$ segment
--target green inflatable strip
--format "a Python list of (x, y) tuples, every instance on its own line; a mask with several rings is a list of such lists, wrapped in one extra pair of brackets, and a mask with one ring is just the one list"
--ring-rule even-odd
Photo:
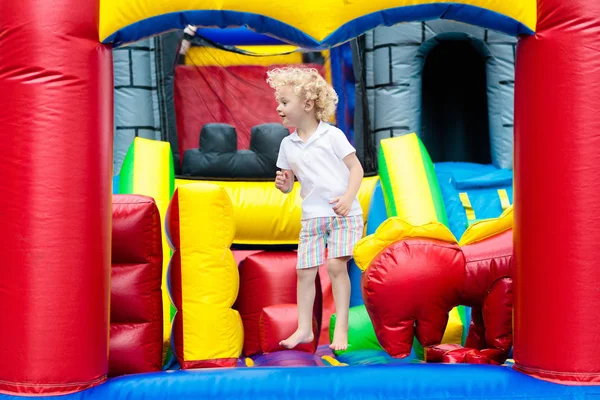
[(413, 347), (416, 357), (421, 360), (424, 360), (424, 349), (423, 347), (417, 339), (416, 336), (415, 336), (413, 340)]
[(172, 199), (175, 189), (175, 184), (174, 163), (173, 154), (171, 150), (169, 153), (169, 185), (170, 183), (169, 192), (169, 198)]
[(388, 217), (397, 216), (397, 212), (394, 198), (393, 193), (392, 186), (386, 161), (383, 149), (383, 145), (380, 145), (379, 154), (379, 175), (381, 182), (382, 188), (384, 192), (384, 196)]
[[(375, 334), (374, 328), (371, 321), (365, 306), (360, 304), (359, 306), (351, 307), (349, 311), (348, 350), (338, 351), (333, 351), (337, 355), (344, 354), (344, 353), (355, 350), (365, 350), (369, 349), (380, 350), (382, 349)], [(336, 314), (332, 314), (330, 321), (330, 326), (329, 330), (330, 338), (330, 342), (333, 338), (334, 330), (336, 319)]]
[[(169, 153), (169, 198), (172, 199), (174, 194), (175, 188), (174, 160), (172, 150)], [(174, 305), (171, 302), (170, 309), (170, 313), (171, 323), (173, 324), (176, 312), (177, 311)], [(172, 258), (173, 253), (172, 249), (169, 246), (169, 258)], [(167, 224), (163, 223), (163, 229), (166, 229), (166, 225)], [(169, 351), (171, 350), (169, 347)]]
[[(169, 153), (169, 198), (172, 199), (174, 194), (175, 188), (175, 182), (174, 163), (173, 154), (171, 150)], [(171, 301), (170, 306), (170, 318), (171, 326), (173, 326), (175, 317), (177, 310)], [(165, 359), (165, 364), (174, 357), (172, 350), (172, 346), (169, 346), (167, 352)], [(173, 252), (169, 245), (169, 259), (171, 259)], [(166, 229), (166, 225), (163, 221), (163, 229)]]
[(434, 167), (430, 157), (421, 140), (419, 138), (419, 146), (424, 169), (427, 177), (432, 199), (436, 213), (437, 221), (449, 227), (446, 211), (438, 181), (436, 176)]
[(135, 156), (134, 145), (134, 141), (128, 150), (128, 151), (125, 157), (121, 168), (119, 182), (119, 194), (133, 194), (134, 170), (134, 160)]
[(457, 307), (457, 309), (463, 328), (461, 338), (461, 345), (464, 346), (466, 342), (466, 339), (468, 334), (468, 330), (470, 323), (467, 319), (466, 306), (461, 305)]

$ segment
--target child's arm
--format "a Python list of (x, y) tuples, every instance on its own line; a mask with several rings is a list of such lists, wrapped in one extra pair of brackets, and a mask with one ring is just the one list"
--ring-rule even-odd
[(283, 169), (285, 170), (275, 172), (276, 173), (275, 186), (285, 194), (290, 193), (293, 188), (294, 180), (294, 175), (292, 170)]
[(364, 176), (364, 172), (361, 164), (355, 153), (351, 153), (343, 159), (344, 163), (350, 172), (348, 187), (344, 196), (347, 196), (353, 200), (356, 197), (361, 185)]
[(335, 213), (342, 216), (347, 216), (350, 211), (353, 202), (356, 197), (362, 181), (364, 174), (362, 166), (355, 153), (354, 152), (344, 157), (343, 162), (350, 171), (349, 180), (346, 192), (341, 196), (332, 200), (331, 203), (337, 203), (333, 208)]
[(287, 160), (285, 152), (284, 146), (286, 139), (281, 142), (277, 160), (276, 165), (280, 170), (276, 172), (275, 186), (281, 191), (285, 194), (290, 193), (293, 188), (294, 180), (294, 174)]

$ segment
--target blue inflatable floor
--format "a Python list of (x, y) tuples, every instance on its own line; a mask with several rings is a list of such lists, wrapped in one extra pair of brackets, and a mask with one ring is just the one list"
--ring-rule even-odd
[[(407, 363), (403, 364), (359, 366), (291, 367), (264, 367), (196, 370), (190, 371), (168, 371), (157, 373), (133, 375), (111, 379), (105, 384), (76, 394), (45, 398), (58, 400), (97, 399), (131, 400), (142, 399), (216, 399), (220, 400), (237, 399), (273, 400), (280, 399), (371, 399), (375, 400), (390, 399), (544, 399), (583, 399), (600, 397), (600, 386), (566, 386), (545, 382), (520, 373), (507, 366), (421, 364)], [(17, 399), (13, 396), (0, 395), (0, 400)]]

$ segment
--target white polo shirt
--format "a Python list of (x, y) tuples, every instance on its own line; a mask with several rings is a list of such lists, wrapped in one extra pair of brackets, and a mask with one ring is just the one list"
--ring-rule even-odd
[[(342, 160), (348, 155), (356, 151), (341, 130), (324, 122), (320, 122), (317, 129), (306, 143), (299, 137), (296, 131), (282, 140), (276, 165), (281, 169), (292, 170), (298, 179), (301, 186), (302, 210), (302, 219), (337, 216), (333, 209), (334, 204), (329, 203), (331, 199), (341, 196), (347, 191), (350, 172)], [(362, 210), (358, 198), (355, 198), (348, 216), (362, 215)]]

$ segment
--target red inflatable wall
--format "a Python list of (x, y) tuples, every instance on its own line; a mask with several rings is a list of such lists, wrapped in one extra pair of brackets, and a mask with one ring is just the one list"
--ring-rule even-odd
[[(281, 119), (275, 110), (277, 105), (274, 96), (274, 92), (266, 82), (267, 70), (275, 67), (253, 66), (230, 66), (226, 67), (212, 66), (201, 67), (187, 66), (177, 66), (175, 74), (175, 86), (174, 95), (180, 156), (182, 161), (185, 150), (198, 148), (200, 131), (205, 124), (218, 122), (230, 124), (236, 128), (238, 139), (238, 150), (248, 149), (251, 129), (254, 126), (271, 122), (280, 123)], [(324, 67), (319, 65), (308, 64), (305, 66), (317, 68), (324, 75)]]
[[(283, 349), (277, 346), (278, 342), (294, 332), (297, 326), (296, 293), (296, 265), (297, 257), (296, 252), (261, 252), (250, 255), (240, 264), (240, 286), (238, 298), (234, 306), (239, 312), (242, 318), (244, 326), (244, 347), (243, 351), (246, 356)], [(311, 344), (299, 346), (295, 349), (311, 352), (316, 350), (322, 315), (322, 298), (320, 280), (317, 275), (316, 283), (316, 296), (314, 309), (315, 323), (315, 341)]]
[(77, 391), (104, 382), (108, 369), (109, 303), (113, 110), (113, 67), (110, 47), (98, 43), (98, 1), (75, 2), (71, 0), (41, 1), (24, 0), (0, 2), (0, 126), (2, 193), (0, 197), (0, 253), (3, 277), (0, 285), (0, 391), (30, 395), (39, 394), (63, 394)]
[(162, 251), (161, 222), (159, 211), (154, 200), (150, 197), (131, 195), (114, 195), (113, 200), (112, 254), (111, 289), (109, 375), (113, 376), (162, 370), (163, 322), (162, 293), (161, 289), (163, 256)]
[(538, 22), (536, 35), (522, 39), (518, 47), (515, 89), (515, 169), (516, 253), (517, 261), (514, 357), (516, 369), (540, 377), (565, 383), (600, 383), (600, 358), (598, 354), (598, 338), (600, 334), (599, 292), (600, 272), (600, 225), (597, 218), (600, 213), (600, 145), (598, 138), (600, 129), (600, 54), (598, 43), (600, 28), (600, 2), (584, 0), (538, 0)]

